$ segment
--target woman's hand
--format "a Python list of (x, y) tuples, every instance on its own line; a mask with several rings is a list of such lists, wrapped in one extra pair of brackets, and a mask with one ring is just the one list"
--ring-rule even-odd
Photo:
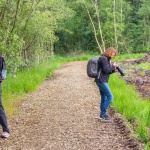
[(114, 65), (113, 66), (116, 68), (119, 66), (116, 62), (112, 64)]

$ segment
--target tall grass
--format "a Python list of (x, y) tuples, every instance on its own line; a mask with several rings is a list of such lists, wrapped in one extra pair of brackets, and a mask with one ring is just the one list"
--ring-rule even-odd
[(135, 53), (137, 54), (133, 53), (131, 54), (123, 54), (116, 56), (114, 60), (117, 61), (121, 61), (131, 59), (137, 59), (141, 58), (146, 54), (144, 53)]
[(118, 112), (122, 114), (127, 121), (131, 122), (131, 124), (133, 128), (136, 132), (139, 138), (142, 142), (147, 143), (150, 141), (150, 136), (148, 132), (148, 128), (150, 127), (150, 101), (146, 100), (143, 100), (134, 87), (135, 86), (129, 85), (127, 85), (124, 80), (120, 79), (117, 75), (112, 75), (110, 80), (109, 83), (110, 86), (112, 90), (114, 97), (115, 97), (113, 102), (112, 104), (117, 111)]
[(137, 70), (138, 69), (150, 70), (150, 66), (149, 62), (143, 62), (145, 63), (141, 63), (137, 66)]

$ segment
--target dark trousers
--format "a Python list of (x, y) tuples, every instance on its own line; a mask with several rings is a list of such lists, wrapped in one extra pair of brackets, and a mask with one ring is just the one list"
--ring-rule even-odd
[(2, 93), (1, 82), (0, 85), (0, 123), (2, 127), (4, 133), (5, 131), (9, 133), (8, 124), (7, 125), (7, 120), (4, 109), (2, 105)]

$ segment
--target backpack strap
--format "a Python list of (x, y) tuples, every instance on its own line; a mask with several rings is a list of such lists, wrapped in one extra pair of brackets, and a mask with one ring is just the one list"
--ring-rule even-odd
[(101, 61), (101, 57), (99, 57), (98, 62), (98, 75), (97, 79), (101, 80), (100, 79), (100, 75), (101, 76), (102, 69), (100, 65)]

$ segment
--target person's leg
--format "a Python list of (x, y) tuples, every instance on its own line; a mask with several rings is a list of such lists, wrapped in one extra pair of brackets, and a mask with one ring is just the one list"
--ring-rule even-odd
[(104, 82), (102, 83), (97, 83), (98, 88), (99, 87), (101, 98), (101, 102), (100, 107), (101, 111), (101, 115), (106, 115), (107, 108), (108, 108), (110, 104), (113, 99), (113, 96), (110, 89), (108, 85), (108, 83)]
[(107, 96), (105, 95), (101, 89), (100, 90), (101, 99), (100, 106), (100, 116), (102, 114), (106, 114), (105, 104), (107, 100)]
[(0, 123), (2, 127), (3, 131), (4, 132), (5, 132), (9, 133), (8, 124), (7, 125), (7, 120), (4, 109), (2, 105), (2, 97), (1, 99), (2, 95), (1, 83), (0, 86)]

